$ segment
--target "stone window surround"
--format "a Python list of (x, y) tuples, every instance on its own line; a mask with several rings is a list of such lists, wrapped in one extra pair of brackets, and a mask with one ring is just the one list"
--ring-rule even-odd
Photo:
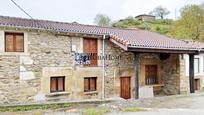
[(158, 59), (153, 57), (147, 57), (149, 58), (144, 57), (141, 61), (140, 66), (141, 64), (140, 71), (140, 75), (141, 77), (140, 82), (141, 86), (153, 86), (151, 85), (145, 85), (145, 65), (157, 65), (157, 73), (158, 77), (157, 75), (158, 84), (155, 84), (156, 86), (160, 84), (161, 85), (162, 85), (161, 81), (160, 68), (160, 63)]
[[(28, 50), (28, 43), (29, 45), (28, 37), (28, 33), (24, 31), (9, 30), (3, 31), (4, 30), (0, 30), (0, 55), (29, 55)], [(24, 52), (5, 52), (5, 34), (6, 32), (15, 33), (23, 33), (24, 35)]]
[[(73, 72), (72, 68), (68, 67), (43, 67), (42, 73), (41, 84), (41, 92), (48, 96), (63, 95), (67, 95), (71, 94), (71, 90), (69, 86), (71, 84), (71, 80), (69, 80), (73, 75), (72, 70)], [(50, 78), (54, 76), (57, 77), (65, 76), (63, 77), (65, 77), (64, 81), (65, 79), (64, 88), (65, 88), (63, 92), (55, 92), (51, 93), (50, 90)]]

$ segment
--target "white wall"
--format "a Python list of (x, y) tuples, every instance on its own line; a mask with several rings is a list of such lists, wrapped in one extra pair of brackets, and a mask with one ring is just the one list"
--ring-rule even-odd
[[(204, 78), (204, 55), (195, 55), (195, 58), (199, 58), (199, 73), (195, 73), (195, 76), (203, 76), (203, 80)], [(185, 64), (185, 75), (188, 76), (189, 76), (189, 55), (185, 54), (184, 56)], [(204, 84), (204, 79), (203, 82)]]

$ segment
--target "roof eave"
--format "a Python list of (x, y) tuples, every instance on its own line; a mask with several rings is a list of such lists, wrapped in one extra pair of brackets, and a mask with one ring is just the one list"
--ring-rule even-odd
[(127, 51), (128, 50), (126, 45), (123, 44), (118, 42), (113, 39), (110, 39), (111, 42), (117, 45), (123, 49), (123, 50)]
[[(179, 49), (166, 49), (152, 48), (141, 48), (133, 47), (129, 47), (128, 46), (127, 51), (135, 52), (146, 53), (165, 53), (180, 54), (198, 54), (202, 52), (198, 50), (193, 50)], [(203, 52), (204, 54), (204, 51), (202, 51)]]

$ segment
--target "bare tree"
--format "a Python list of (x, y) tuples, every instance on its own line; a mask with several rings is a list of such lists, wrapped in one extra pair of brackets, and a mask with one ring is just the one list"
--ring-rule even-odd
[(97, 14), (94, 20), (94, 23), (98, 25), (98, 26), (102, 26), (105, 27), (110, 26), (111, 19), (110, 21), (110, 19), (107, 15), (103, 14)]
[(161, 6), (156, 7), (153, 11), (152, 11), (148, 14), (154, 15), (161, 18), (161, 19), (165, 19), (163, 18), (168, 15), (170, 12), (168, 9)]

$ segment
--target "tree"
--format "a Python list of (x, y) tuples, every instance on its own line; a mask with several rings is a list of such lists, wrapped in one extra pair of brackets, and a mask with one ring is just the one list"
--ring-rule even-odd
[(156, 7), (153, 11), (152, 11), (148, 14), (154, 15), (161, 18), (161, 19), (165, 19), (163, 18), (168, 15), (170, 12), (168, 9), (161, 6)]
[(185, 5), (180, 11), (181, 16), (179, 20), (176, 22), (171, 34), (175, 37), (183, 38), (187, 39), (200, 40), (204, 40), (203, 37), (204, 39), (203, 33), (204, 35), (204, 9), (199, 5)]
[(111, 19), (110, 21), (110, 19), (107, 15), (103, 14), (97, 14), (95, 18), (94, 19), (94, 23), (98, 25), (98, 26), (102, 26), (105, 27), (110, 26)]

